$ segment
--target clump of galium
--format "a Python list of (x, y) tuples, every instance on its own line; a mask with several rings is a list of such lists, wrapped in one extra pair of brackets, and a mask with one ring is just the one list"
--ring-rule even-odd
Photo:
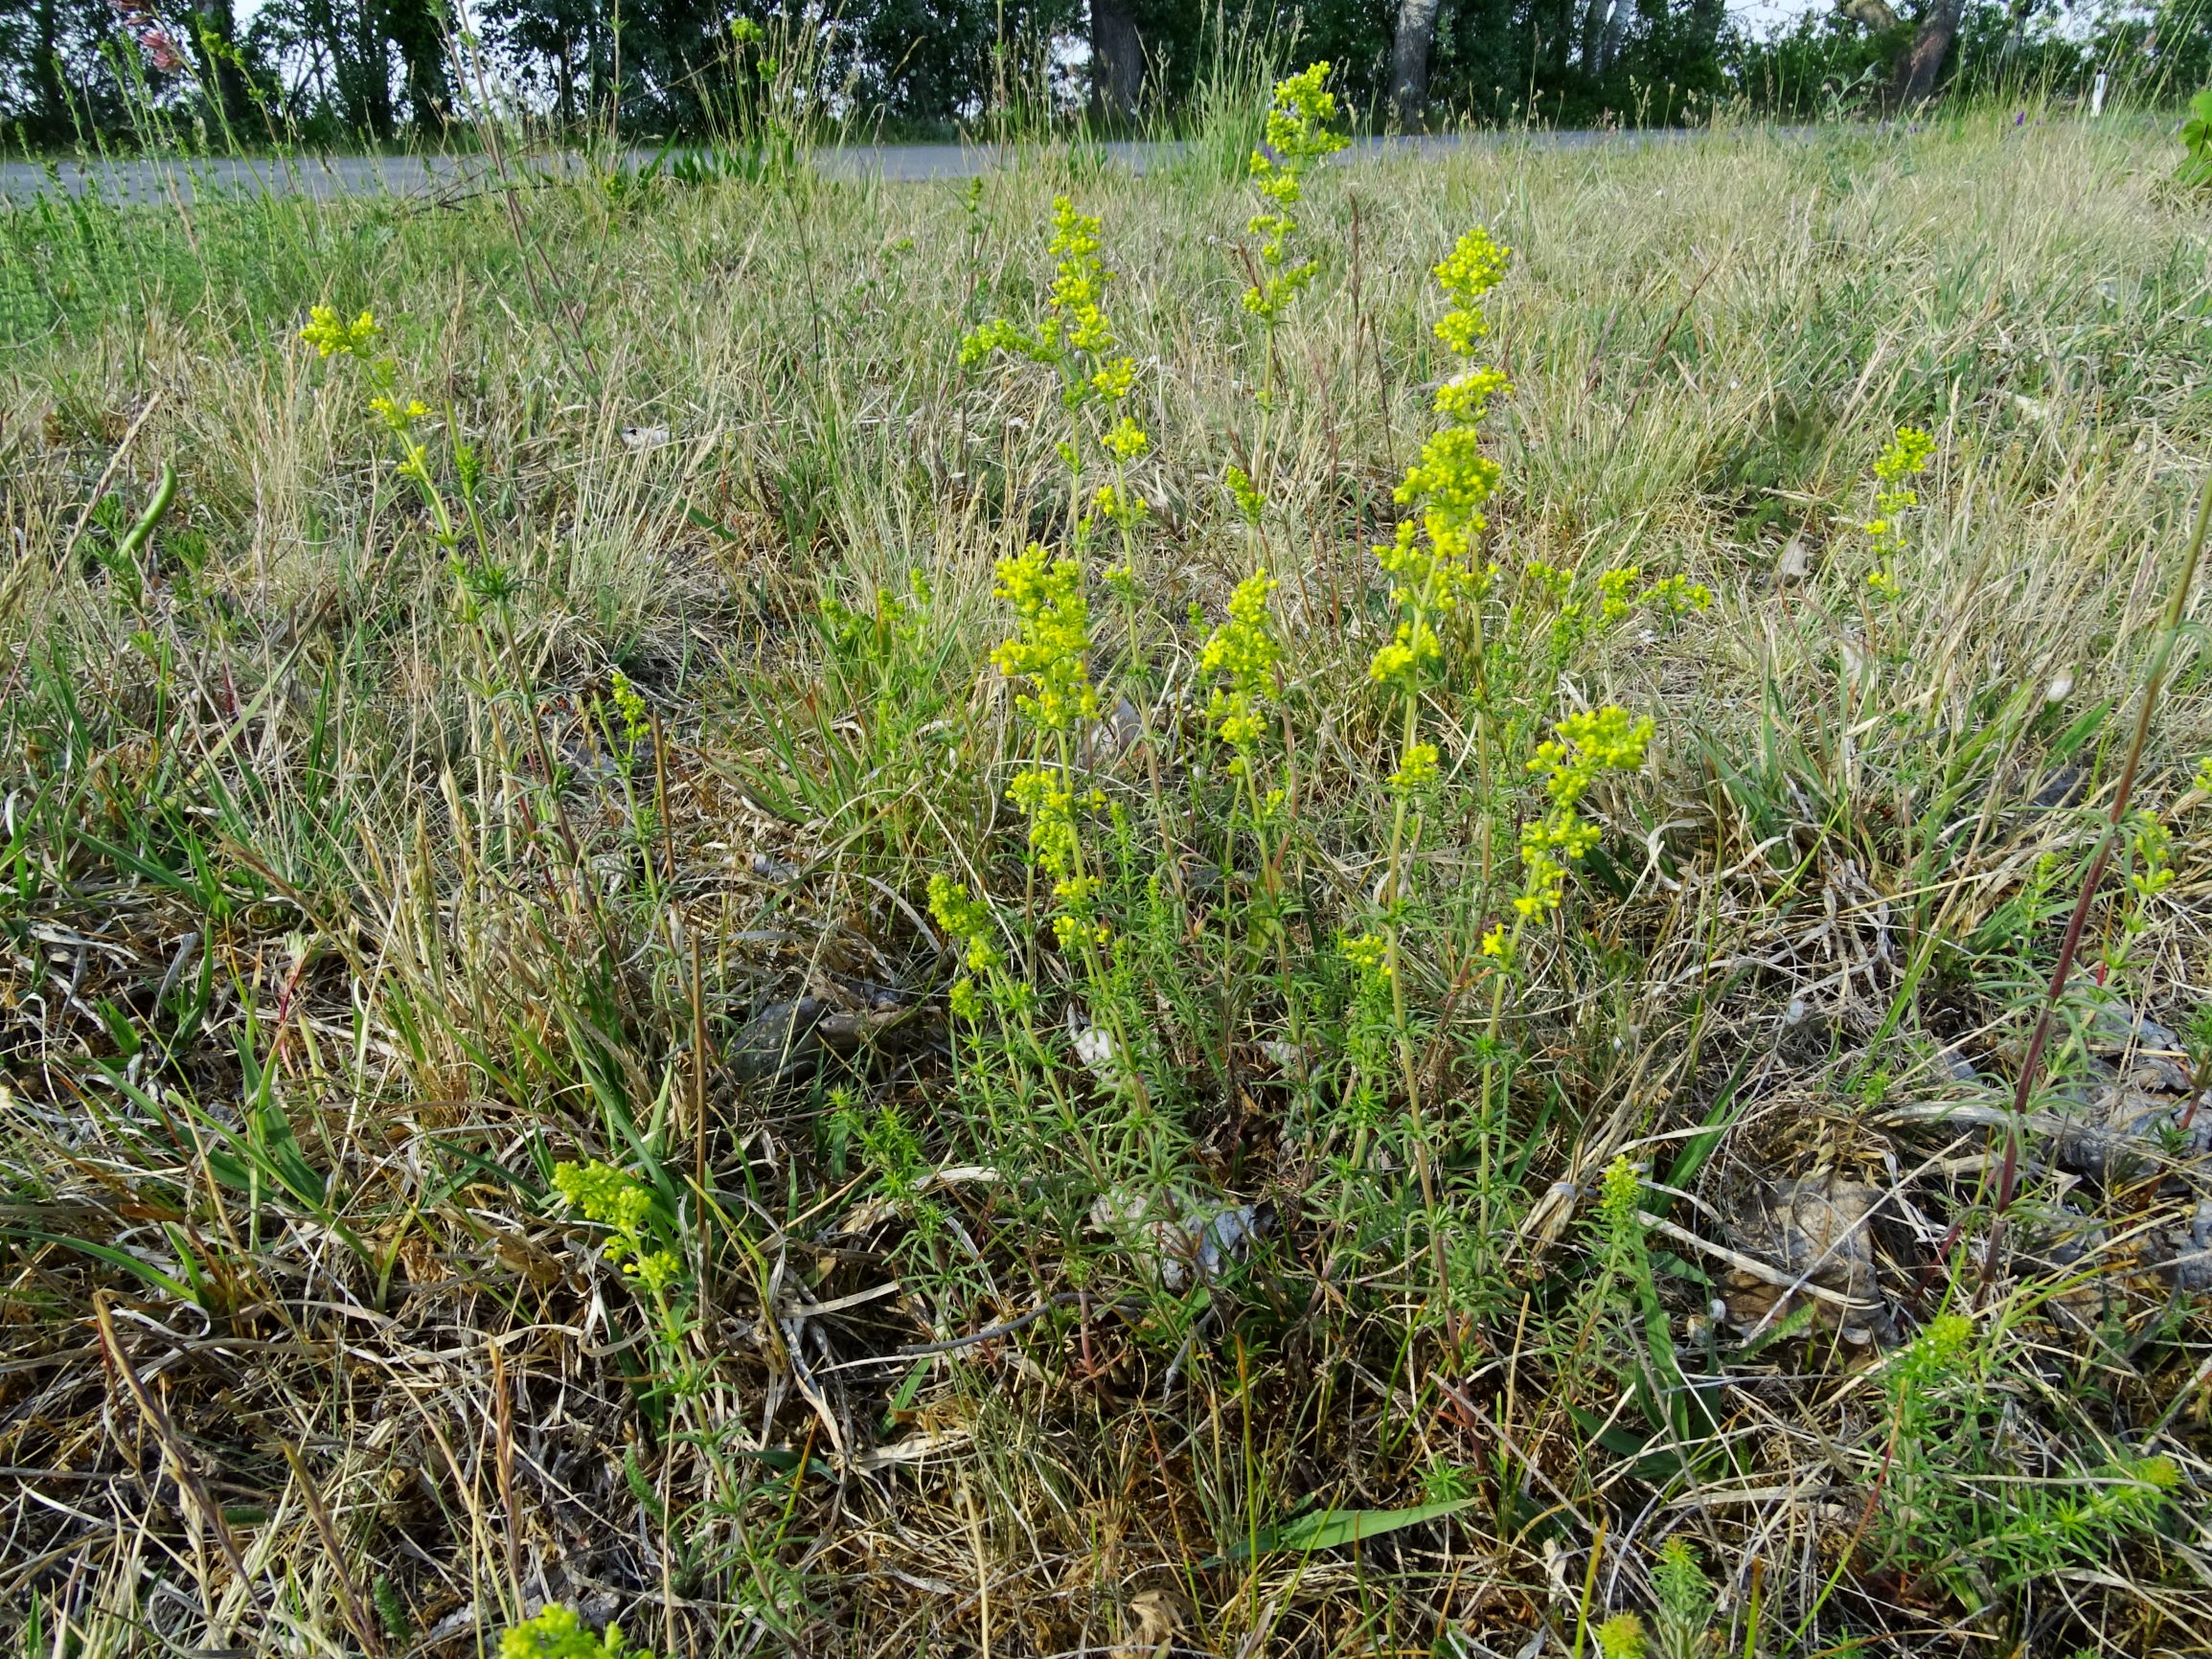
[[(1487, 523), (1484, 508), (1498, 485), (1499, 465), (1481, 450), (1481, 424), (1493, 398), (1509, 389), (1504, 374), (1492, 367), (1471, 364), (1437, 389), (1433, 407), (1445, 422), (1428, 439), (1396, 491), (1397, 502), (1414, 511), (1399, 524), (1393, 542), (1376, 549), (1400, 614), (1392, 637), (1371, 659), (1368, 676), (1396, 698), (1399, 729), (1398, 763), (1388, 782), (1395, 799), (1390, 852), (1380, 895), (1384, 906), (1382, 950), (1361, 953), (1373, 966), (1395, 976), (1402, 863), (1407, 852), (1412, 808), (1437, 777), (1441, 752), (1420, 733), (1421, 693), (1425, 681), (1443, 663), (1439, 625), (1465, 606), (1475, 622), (1477, 653), (1481, 648), (1479, 600), (1498, 574), (1494, 562), (1477, 565), (1479, 537)], [(1489, 329), (1482, 302), (1507, 270), (1511, 254), (1481, 228), (1469, 232), (1433, 273), (1452, 305), (1435, 327), (1435, 335), (1457, 358), (1471, 358)]]
[(674, 1235), (659, 1209), (652, 1188), (623, 1170), (595, 1158), (582, 1165), (565, 1161), (555, 1164), (552, 1184), (569, 1208), (609, 1231), (601, 1252), (635, 1285), (654, 1316), (653, 1338), (667, 1362), (667, 1373), (680, 1387), (693, 1375), (684, 1346), (690, 1329), (690, 1310), (685, 1295), (686, 1277), (680, 1257), (669, 1246)]
[(1258, 526), (1266, 506), (1265, 490), (1252, 474), (1264, 469), (1266, 442), (1266, 419), (1275, 406), (1276, 331), (1283, 318), (1318, 274), (1318, 259), (1293, 257), (1292, 239), (1299, 227), (1295, 211), (1303, 200), (1306, 173), (1315, 162), (1345, 148), (1349, 140), (1331, 126), (1338, 112), (1334, 96), (1325, 85), (1333, 65), (1324, 59), (1277, 83), (1265, 122), (1262, 145), (1251, 153), (1247, 171), (1265, 205), (1247, 222), (1248, 233), (1260, 239), (1253, 284), (1242, 295), (1245, 310), (1260, 320), (1265, 330), (1261, 387), (1257, 396), (1264, 419), (1252, 471), (1232, 465), (1225, 473), (1226, 489), (1248, 523)]
[[(1397, 801), (1385, 880), (1382, 949), (1367, 948), (1360, 959), (1396, 979), (1402, 898), (1399, 874), (1419, 834), (1418, 803), (1437, 779), (1442, 753), (1419, 733), (1421, 687), (1443, 665), (1442, 626), (1456, 614), (1468, 617), (1477, 658), (1485, 651), (1482, 605), (1500, 575), (1497, 562), (1480, 560), (1478, 547), (1500, 467), (1482, 448), (1481, 423), (1493, 399), (1511, 388), (1496, 368), (1471, 364), (1439, 387), (1433, 407), (1443, 420), (1397, 489), (1397, 501), (1414, 510), (1378, 554), (1401, 614), (1392, 639), (1374, 654), (1369, 676), (1399, 697), (1400, 757), (1389, 783)], [(1639, 769), (1654, 724), (1610, 706), (1568, 716), (1527, 764), (1543, 781), (1548, 805), (1520, 836), (1521, 888), (1514, 900), (1514, 925), (1495, 924), (1484, 939), (1485, 955), (1508, 963), (1524, 927), (1560, 908), (1567, 871), (1596, 844), (1599, 830), (1580, 814), (1581, 804), (1603, 774)], [(1490, 330), (1482, 302), (1509, 267), (1511, 253), (1478, 227), (1433, 272), (1452, 305), (1435, 327), (1436, 337), (1455, 357), (1471, 358)], [(1673, 614), (1708, 604), (1709, 591), (1676, 576), (1636, 593), (1640, 566), (1606, 570), (1597, 580), (1593, 614), (1564, 603), (1554, 619), (1555, 651), (1592, 625), (1617, 622), (1642, 602)], [(1524, 575), (1562, 598), (1572, 579), (1532, 559)]]
[(1274, 693), (1283, 651), (1268, 602), (1279, 582), (1264, 566), (1243, 580), (1230, 596), (1227, 620), (1209, 636), (1200, 652), (1200, 669), (1214, 680), (1206, 714), (1214, 733), (1230, 752), (1228, 770), (1256, 844), (1258, 890), (1251, 917), (1256, 943), (1276, 944), (1279, 989), (1285, 1000), (1289, 1042), (1301, 1042), (1300, 1021), (1283, 937), (1283, 894), (1277, 861), (1283, 837), (1278, 832), (1287, 796), (1283, 787), (1262, 785), (1259, 756), (1268, 729), (1265, 703)]
[[(1277, 83), (1265, 121), (1262, 144), (1251, 154), (1247, 170), (1265, 206), (1248, 220), (1247, 231), (1260, 239), (1253, 283), (1243, 295), (1243, 306), (1264, 325), (1263, 383), (1257, 397), (1262, 418), (1250, 470), (1231, 465), (1224, 477), (1229, 495), (1246, 523), (1259, 533), (1266, 510), (1265, 478), (1268, 422), (1275, 406), (1276, 329), (1320, 269), (1316, 258), (1295, 259), (1291, 249), (1307, 171), (1315, 162), (1344, 148), (1348, 141), (1332, 127), (1338, 106), (1325, 84), (1333, 65), (1320, 60)], [(1208, 638), (1201, 654), (1201, 670), (1219, 678), (1209, 697), (1208, 719), (1231, 754), (1229, 770), (1244, 802), (1258, 852), (1259, 892), (1252, 919), (1257, 935), (1276, 942), (1277, 978), (1291, 1044), (1302, 1043), (1301, 1021), (1282, 931), (1282, 888), (1270, 841), (1271, 824), (1287, 798), (1283, 788), (1262, 786), (1257, 761), (1266, 727), (1262, 704), (1273, 691), (1282, 651), (1268, 602), (1279, 584), (1270, 570), (1263, 533), (1258, 566), (1231, 594), (1227, 620)]]
[(1250, 156), (1249, 174), (1268, 206), (1248, 220), (1248, 233), (1261, 239), (1259, 281), (1243, 295), (1243, 307), (1271, 328), (1312, 281), (1319, 267), (1316, 260), (1293, 261), (1288, 248), (1298, 223), (1293, 211), (1303, 199), (1304, 176), (1314, 162), (1346, 147), (1349, 139), (1330, 126), (1337, 112), (1334, 97), (1325, 86), (1333, 65), (1324, 59), (1277, 83), (1266, 117), (1262, 144)]
[[(1055, 197), (1049, 253), (1058, 261), (1043, 321), (1031, 328), (1001, 317), (983, 324), (963, 340), (959, 359), (963, 368), (975, 369), (997, 353), (1012, 353), (1056, 368), (1061, 379), (1063, 405), (1072, 412), (1095, 411), (1093, 437), (1110, 464), (1113, 479), (1092, 492), (1088, 512), (1081, 511), (1084, 459), (1082, 444), (1072, 440), (1061, 444), (1060, 454), (1070, 470), (1077, 509), (1073, 538), (1080, 554), (1100, 518), (1115, 526), (1127, 539), (1143, 520), (1147, 504), (1129, 486), (1126, 469), (1151, 450), (1150, 436), (1129, 407), (1136, 381), (1136, 363), (1123, 352), (1101, 301), (1110, 274), (1100, 256), (1103, 245), (1101, 218), (1079, 212), (1067, 196)], [(1033, 544), (1029, 556), (1043, 558), (1042, 550)]]
[(1907, 544), (1904, 516), (1920, 504), (1915, 482), (1934, 454), (1933, 439), (1925, 430), (1902, 425), (1873, 467), (1877, 488), (1874, 516), (1859, 526), (1866, 535), (1877, 564), (1867, 578), (1869, 588), (1887, 598), (1901, 591), (1895, 561)]
[[(433, 514), (440, 542), (448, 548), (457, 542), (455, 527), (432, 474), (418, 426), (432, 414), (426, 402), (399, 393), (397, 361), (376, 350), (384, 330), (369, 309), (351, 321), (341, 318), (332, 307), (318, 305), (310, 307), (309, 320), (299, 338), (315, 349), (320, 359), (348, 358), (359, 364), (374, 389), (367, 405), (398, 443), (400, 453), (399, 474), (414, 484)], [(472, 483), (473, 454), (461, 452), (465, 487)]]
[[(1057, 262), (1044, 317), (1033, 327), (996, 318), (972, 331), (961, 346), (961, 365), (973, 370), (997, 353), (1011, 353), (1051, 366), (1060, 376), (1062, 405), (1076, 418), (1077, 432), (1059, 446), (1069, 471), (1073, 520), (1069, 551), (1056, 555), (1039, 542), (998, 563), (995, 592), (1014, 611), (1015, 632), (993, 650), (992, 661), (1016, 689), (1015, 702), (1034, 738), (1031, 761), (1012, 780), (1007, 796), (1028, 821), (1028, 851), (1036, 868), (1050, 883), (1053, 935), (1083, 977), (1095, 985), (1105, 977), (1112, 929), (1099, 912), (1100, 877), (1083, 845), (1083, 820), (1105, 807), (1103, 794), (1079, 783), (1078, 768), (1083, 732), (1102, 711), (1090, 668), (1090, 622), (1084, 557), (1101, 522), (1114, 527), (1124, 560), (1104, 574), (1119, 586), (1132, 586), (1135, 536), (1147, 514), (1146, 502), (1129, 482), (1129, 467), (1150, 452), (1151, 438), (1131, 409), (1138, 366), (1121, 348), (1102, 301), (1110, 275), (1102, 259), (1102, 222), (1062, 196), (1055, 198), (1049, 252)], [(955, 1009), (973, 1017), (980, 1006), (973, 971), (984, 971), (994, 1000), (1028, 1028), (1028, 989), (1006, 972), (990, 939), (989, 906), (942, 877), (931, 884), (932, 908), (942, 927), (964, 943), (969, 969), (953, 990)], [(1112, 477), (1084, 496), (1086, 439), (1107, 461)], [(1114, 1030), (1113, 1047), (1127, 1054), (1127, 1033)], [(1142, 1091), (1131, 1068), (1121, 1068), (1132, 1088)]]

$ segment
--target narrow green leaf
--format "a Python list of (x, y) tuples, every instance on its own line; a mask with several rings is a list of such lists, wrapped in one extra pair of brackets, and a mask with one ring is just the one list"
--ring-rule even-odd
[(1392, 1510), (1318, 1510), (1259, 1534), (1253, 1544), (1237, 1543), (1223, 1557), (1229, 1560), (1244, 1559), (1256, 1549), (1258, 1553), (1294, 1552), (1307, 1553), (1335, 1548), (1457, 1512), (1477, 1501), (1471, 1497)]

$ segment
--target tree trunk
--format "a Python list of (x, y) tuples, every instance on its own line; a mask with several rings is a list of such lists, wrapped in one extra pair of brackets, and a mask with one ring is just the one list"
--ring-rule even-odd
[(1581, 67), (1585, 74), (1594, 75), (1602, 73), (1605, 66), (1603, 57), (1608, 20), (1612, 7), (1609, 0), (1587, 0), (1582, 24), (1580, 49)]
[(588, 122), (597, 123), (606, 116), (609, 94), (609, 81), (605, 33), (598, 7), (594, 4), (588, 15), (585, 36), (585, 48), (588, 70), (588, 91), (589, 106), (585, 116)]
[(426, 132), (444, 128), (450, 92), (446, 71), (444, 28), (434, 0), (392, 0), (385, 9), (383, 30), (399, 54), (410, 118), (418, 131)]
[(1101, 115), (1113, 120), (1128, 120), (1135, 114), (1141, 91), (1143, 72), (1142, 45), (1129, 0), (1089, 0), (1089, 26), (1093, 108)]
[(1395, 124), (1402, 131), (1418, 131), (1425, 127), (1429, 60), (1441, 0), (1401, 0), (1393, 46), (1392, 78), (1392, 100)]
[(39, 0), (36, 11), (34, 74), (36, 94), (35, 122), (40, 137), (57, 143), (68, 135), (69, 118), (58, 60), (59, 44), (58, 0)]
[(1927, 102), (1934, 92), (1937, 77), (1950, 51), (1963, 13), (1963, 0), (1936, 0), (1924, 18), (1909, 49), (1898, 62), (1893, 97), (1898, 107), (1908, 108)]
[(1609, 72), (1620, 60), (1631, 16), (1634, 10), (1632, 0), (1616, 0), (1606, 28), (1600, 72)]
[(235, 128), (245, 122), (249, 109), (245, 83), (235, 52), (236, 32), (234, 11), (230, 0), (199, 0), (191, 16), (192, 47), (200, 66), (203, 81), (218, 104), (224, 121)]

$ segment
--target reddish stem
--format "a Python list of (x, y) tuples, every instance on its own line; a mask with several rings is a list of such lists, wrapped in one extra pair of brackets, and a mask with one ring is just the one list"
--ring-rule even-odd
[(2155, 706), (2187, 603), (2212, 513), (2212, 478), (2208, 478), (2178, 576), (2172, 593), (2109, 818), (2082, 883), (2016, 1087), (1992, 1228), (1979, 1284), (1985, 1291), (1995, 1277), (2000, 1257), (2008, 1211), (2016, 1195), (2022, 1127), (2051, 1031), (2095, 897), (2127, 812)]

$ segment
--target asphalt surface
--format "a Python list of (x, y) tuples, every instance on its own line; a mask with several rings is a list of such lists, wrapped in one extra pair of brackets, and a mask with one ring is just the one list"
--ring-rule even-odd
[[(193, 160), (169, 158), (0, 163), (0, 201), (26, 202), (42, 195), (98, 195), (122, 204), (187, 204), (207, 196), (269, 193), (325, 198), (380, 193), (430, 201), (468, 193), (498, 175), (486, 156), (353, 156), (264, 159), (222, 158)], [(1009, 147), (918, 144), (828, 148), (811, 152), (810, 163), (829, 176), (910, 181), (964, 179), (1007, 167), (1017, 152)], [(1440, 154), (1471, 147), (1528, 144), (1550, 149), (1678, 141), (1695, 135), (1686, 129), (1646, 129), (1627, 132), (1571, 131), (1356, 140), (1348, 154), (1362, 160), (1401, 154)], [(1097, 147), (1110, 162), (1140, 172), (1176, 160), (1189, 148), (1179, 143), (1112, 142)], [(574, 154), (541, 152), (509, 159), (510, 173), (523, 179), (576, 172), (583, 163)], [(656, 151), (629, 150), (629, 162), (640, 170), (651, 164)]]

